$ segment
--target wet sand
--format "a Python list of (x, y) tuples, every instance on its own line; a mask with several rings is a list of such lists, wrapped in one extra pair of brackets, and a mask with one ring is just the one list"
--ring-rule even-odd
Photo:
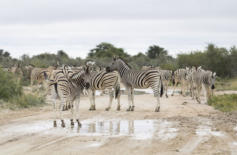
[(72, 129), (69, 121), (70, 111), (64, 112), (66, 120), (66, 127), (62, 128), (58, 123), (58, 127), (54, 128), (53, 123), (54, 114), (51, 110), (51, 106), (46, 106), (42, 108), (36, 108), (28, 110), (14, 111), (10, 111), (2, 110), (0, 116), (0, 154), (95, 154), (100, 155), (105, 154), (122, 155), (131, 154), (237, 154), (237, 115), (228, 115), (218, 111), (207, 105), (197, 103), (189, 97), (183, 97), (177, 94), (175, 96), (167, 98), (163, 97), (161, 100), (161, 111), (158, 113), (154, 112), (156, 104), (156, 101), (152, 94), (135, 95), (135, 112), (126, 112), (127, 106), (127, 95), (121, 95), (121, 111), (116, 111), (116, 103), (114, 100), (111, 111), (105, 111), (108, 101), (108, 96), (96, 96), (96, 111), (88, 111), (89, 107), (89, 99), (86, 97), (82, 97), (80, 105), (80, 118), (82, 125), (81, 129), (76, 125)]

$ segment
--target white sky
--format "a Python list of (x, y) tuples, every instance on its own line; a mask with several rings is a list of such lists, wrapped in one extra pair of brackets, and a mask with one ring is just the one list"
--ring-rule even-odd
[(108, 42), (122, 48), (131, 55), (141, 52), (145, 52), (149, 46), (155, 44), (165, 48), (174, 56), (178, 53), (183, 52), (188, 52), (192, 50), (203, 50), (208, 43), (213, 43), (219, 46), (229, 47), (237, 44), (237, 0), (0, 0), (0, 48), (9, 51), (13, 57), (19, 57), (23, 54), (35, 55), (44, 52), (56, 53), (59, 50), (64, 50), (72, 57), (79, 57), (85, 58), (90, 50), (98, 44), (102, 42)]

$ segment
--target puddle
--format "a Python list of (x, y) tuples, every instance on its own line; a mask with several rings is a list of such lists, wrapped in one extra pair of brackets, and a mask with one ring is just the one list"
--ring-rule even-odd
[[(111, 137), (124, 136), (128, 136), (134, 139), (144, 140), (149, 139), (159, 139), (164, 141), (175, 138), (179, 129), (173, 127), (175, 123), (164, 120), (101, 120), (97, 119), (90, 119), (81, 121), (82, 127), (78, 129), (77, 125), (73, 128), (71, 128), (69, 120), (65, 121), (67, 127), (63, 128), (60, 127), (58, 121), (58, 127), (54, 128), (52, 120), (40, 121), (35, 121), (35, 122), (18, 125), (12, 125), (4, 126), (0, 128), (1, 134), (0, 138), (4, 138), (6, 140), (7, 137), (10, 138), (13, 136), (29, 135), (31, 134), (38, 133), (46, 135), (73, 136), (104, 136)], [(90, 147), (98, 147), (99, 143), (95, 143)]]

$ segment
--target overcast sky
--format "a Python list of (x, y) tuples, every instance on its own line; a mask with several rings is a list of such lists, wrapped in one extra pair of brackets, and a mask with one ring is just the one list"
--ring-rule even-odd
[(59, 50), (64, 50), (72, 57), (86, 57), (90, 49), (94, 48), (98, 44), (102, 42), (108, 42), (122, 48), (131, 55), (141, 52), (145, 52), (150, 45), (158, 45), (167, 49), (171, 55), (175, 55), (181, 52), (187, 52), (195, 50), (203, 50), (208, 43), (213, 43), (219, 46), (229, 47), (237, 44), (237, 0), (0, 0), (0, 48), (9, 51), (11, 55), (18, 58), (23, 54), (35, 55), (44, 52), (56, 53)]

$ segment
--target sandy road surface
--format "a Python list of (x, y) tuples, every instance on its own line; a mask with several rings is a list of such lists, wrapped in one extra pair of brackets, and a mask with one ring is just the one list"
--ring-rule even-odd
[[(237, 154), (237, 118), (235, 114), (229, 115), (223, 113), (215, 110), (209, 106), (201, 104), (197, 104), (188, 97), (186, 98), (176, 95), (167, 99), (163, 97), (161, 100), (161, 112), (157, 113), (154, 112), (155, 106), (155, 100), (151, 94), (135, 95), (136, 108), (134, 112), (126, 112), (127, 104), (127, 96), (123, 95), (121, 100), (122, 106), (122, 110), (117, 113), (115, 103), (109, 112), (103, 110), (107, 107), (108, 96), (101, 96), (96, 98), (97, 107), (97, 111), (88, 111), (89, 105), (89, 100), (85, 97), (82, 98), (80, 106), (80, 112), (82, 127), (77, 127), (71, 128), (68, 120), (66, 123), (66, 128), (56, 127), (54, 129), (52, 119), (54, 115), (51, 111), (51, 107), (47, 106), (40, 109), (36, 109), (24, 110), (19, 112), (5, 111), (1, 111), (0, 118), (0, 154), (95, 154), (111, 154), (115, 155), (136, 154)], [(65, 112), (65, 117), (69, 117), (69, 112)]]

